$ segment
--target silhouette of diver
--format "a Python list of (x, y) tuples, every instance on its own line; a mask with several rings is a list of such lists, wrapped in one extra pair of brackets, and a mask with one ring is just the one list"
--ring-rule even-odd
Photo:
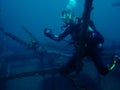
[(71, 59), (66, 65), (61, 68), (60, 67), (60, 71), (61, 75), (69, 77), (72, 77), (78, 75), (80, 71), (81, 70), (83, 65), (83, 61), (84, 57), (86, 57), (92, 60), (96, 66), (100, 74), (105, 75), (112, 70), (115, 66), (117, 62), (117, 60), (119, 60), (120, 59), (119, 56), (113, 56), (113, 60), (112, 64), (108, 65), (105, 65), (102, 60), (101, 57), (102, 52), (103, 48), (104, 39), (102, 35), (97, 31), (95, 26), (92, 20), (91, 19), (89, 24), (87, 33), (85, 33), (84, 43), (85, 41), (84, 48), (84, 52), (85, 52), (83, 56), (79, 58), (80, 52), (81, 54), (80, 50), (81, 52), (79, 45), (79, 37), (81, 30), (82, 27), (81, 26), (82, 21), (83, 23), (82, 18), (78, 18), (74, 15), (73, 11), (67, 9), (62, 12), (62, 18), (61, 16), (62, 21), (66, 24), (62, 27), (64, 27), (64, 31), (59, 35), (57, 35), (53, 34), (52, 29), (45, 28), (44, 30), (44, 34), (51, 39), (56, 41), (60, 41), (64, 39), (64, 38), (70, 34), (72, 38), (71, 39), (72, 43), (76, 49), (76, 51), (74, 55), (73, 55)]

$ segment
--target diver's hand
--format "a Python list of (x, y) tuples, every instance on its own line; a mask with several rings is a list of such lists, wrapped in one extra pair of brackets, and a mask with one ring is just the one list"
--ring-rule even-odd
[(44, 34), (47, 36), (51, 35), (52, 33), (52, 29), (45, 28), (44, 30)]

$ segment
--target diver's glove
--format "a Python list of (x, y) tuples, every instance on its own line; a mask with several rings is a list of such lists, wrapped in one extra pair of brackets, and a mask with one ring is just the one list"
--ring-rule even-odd
[(52, 29), (46, 28), (44, 30), (44, 34), (49, 37), (51, 37), (52, 33)]
[(50, 29), (46, 28), (45, 30), (44, 28), (44, 34), (51, 39), (56, 41), (60, 41), (60, 39), (58, 35), (53, 34), (52, 29)]

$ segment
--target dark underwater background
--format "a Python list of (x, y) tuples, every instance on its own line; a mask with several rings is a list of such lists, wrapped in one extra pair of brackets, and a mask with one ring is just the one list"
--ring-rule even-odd
[[(77, 90), (73, 83), (64, 77), (60, 76), (57, 69), (64, 65), (68, 62), (75, 50), (74, 50), (73, 46), (68, 44), (69, 40), (70, 40), (70, 36), (66, 37), (65, 40), (58, 42), (53, 41), (48, 38), (42, 33), (45, 28), (51, 28), (55, 34), (59, 34), (61, 31), (60, 27), (64, 24), (63, 23), (60, 18), (61, 13), (65, 8), (69, 1), (70, 0), (0, 0), (0, 90)], [(105, 44), (104, 44), (106, 52), (103, 55), (105, 63), (111, 62), (111, 56), (115, 53), (120, 54), (120, 0), (94, 0), (93, 6), (94, 8), (91, 14), (91, 18), (94, 22), (97, 29), (105, 38)], [(114, 70), (105, 76), (101, 76), (98, 72), (93, 62), (89, 60), (85, 60), (82, 72), (80, 74), (76, 79), (80, 83), (81, 87), (79, 90), (120, 90), (120, 65), (117, 65)], [(40, 42), (41, 52), (37, 52), (34, 50), (29, 48), (23, 43), (18, 42), (21, 41), (28, 43), (32, 39), (28, 33), (26, 33), (23, 27), (27, 28), (37, 39)], [(75, 6), (74, 10), (75, 14), (78, 18), (82, 16), (84, 4), (84, 0), (77, 0), (76, 8)], [(19, 37), (16, 41), (15, 37)], [(11, 36), (11, 34), (16, 36)]]

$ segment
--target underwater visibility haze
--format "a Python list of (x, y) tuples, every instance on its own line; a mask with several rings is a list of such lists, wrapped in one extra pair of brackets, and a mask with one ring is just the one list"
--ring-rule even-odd
[[(44, 34), (44, 29), (47, 28), (53, 31), (54, 33), (59, 35), (62, 31), (61, 26), (65, 24), (61, 21), (61, 15), (62, 11), (66, 10), (70, 10), (74, 12), (75, 16), (82, 17), (84, 10), (85, 0), (0, 0), (0, 90), (120, 90), (120, 63), (116, 65), (114, 70), (110, 72), (107, 76), (103, 76), (98, 72), (94, 63), (89, 60), (85, 58), (82, 72), (74, 79), (77, 80), (72, 82), (65, 77), (60, 75), (58, 71), (60, 67), (64, 66), (69, 61), (71, 57), (75, 52), (75, 48), (70, 43), (71, 37), (70, 35), (60, 42), (56, 42), (48, 38)], [(104, 46), (106, 51), (103, 56), (105, 63), (111, 62), (111, 56), (116, 53), (120, 56), (120, 0), (93, 0), (91, 15), (91, 20), (93, 20), (95, 25), (97, 29), (103, 36), (105, 40)], [(36, 49), (39, 48), (39, 50)]]

